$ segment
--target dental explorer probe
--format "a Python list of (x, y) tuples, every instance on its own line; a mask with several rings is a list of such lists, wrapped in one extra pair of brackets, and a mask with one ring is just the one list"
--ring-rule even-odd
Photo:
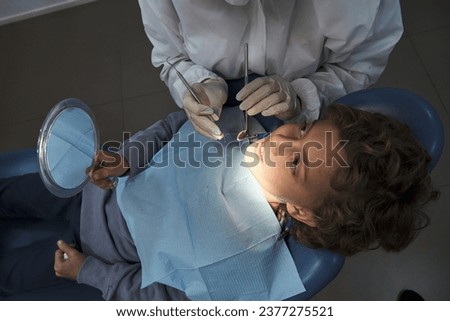
[[(200, 99), (191, 86), (184, 77), (177, 69), (173, 63), (169, 62), (169, 58), (171, 57), (167, 57), (166, 61), (175, 71), (177, 75), (191, 95), (192, 95), (198, 104), (203, 104)], [(218, 120), (218, 119), (217, 115), (213, 114), (214, 115), (209, 115), (207, 116), (210, 120), (214, 122)]]

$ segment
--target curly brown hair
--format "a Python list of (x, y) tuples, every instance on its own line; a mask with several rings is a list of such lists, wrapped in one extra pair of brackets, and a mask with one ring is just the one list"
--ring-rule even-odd
[(291, 232), (296, 239), (305, 245), (316, 248), (326, 248), (349, 256), (361, 251), (381, 247), (388, 251), (398, 251), (404, 249), (417, 235), (420, 230), (429, 224), (429, 217), (421, 210), (427, 202), (438, 197), (438, 192), (432, 189), (428, 166), (431, 158), (414, 137), (409, 127), (388, 116), (356, 109), (340, 104), (333, 104), (326, 109), (321, 119), (330, 121), (339, 128), (341, 140), (348, 140), (344, 148), (349, 166), (338, 168), (330, 182), (333, 192), (325, 195), (322, 202), (313, 210), (316, 216), (317, 227), (311, 227), (298, 221), (294, 222)]

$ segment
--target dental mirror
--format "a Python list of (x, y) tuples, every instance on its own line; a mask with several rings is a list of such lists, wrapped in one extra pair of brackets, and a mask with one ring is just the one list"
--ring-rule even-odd
[[(240, 141), (244, 139), (249, 136), (248, 129), (248, 121), (249, 123), (248, 116), (248, 112), (244, 110), (244, 118), (245, 128), (241, 131), (239, 132), (237, 136), (237, 140)], [(248, 43), (245, 43), (244, 46), (244, 85), (245, 87), (248, 83)]]
[(87, 183), (89, 179), (86, 169), (92, 165), (99, 145), (99, 137), (94, 115), (90, 108), (80, 100), (71, 98), (62, 101), (53, 107), (47, 116), (41, 128), (39, 136), (37, 150), (40, 176), (48, 190), (58, 197), (70, 197), (80, 192)]

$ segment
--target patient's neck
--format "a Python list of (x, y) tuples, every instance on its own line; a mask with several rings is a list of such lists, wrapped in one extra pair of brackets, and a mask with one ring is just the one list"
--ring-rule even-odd
[(267, 191), (263, 189), (262, 190), (263, 194), (265, 198), (271, 207), (274, 211), (276, 213), (279, 207), (280, 203), (281, 203), (279, 198), (273, 195)]

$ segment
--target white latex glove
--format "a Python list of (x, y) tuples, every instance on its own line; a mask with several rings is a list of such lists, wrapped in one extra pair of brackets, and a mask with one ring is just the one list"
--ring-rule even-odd
[(196, 83), (192, 85), (192, 88), (202, 103), (198, 104), (194, 97), (188, 91), (183, 98), (183, 102), (184, 108), (195, 129), (204, 136), (215, 139), (223, 139), (223, 134), (215, 122), (219, 119), (223, 105), (227, 101), (228, 89), (226, 82), (222, 79), (209, 79), (201, 83)]
[(240, 109), (247, 111), (248, 115), (253, 116), (260, 113), (264, 116), (271, 116), (273, 115), (285, 121), (290, 120), (299, 115), (301, 110), (301, 103), (294, 89), (288, 81), (279, 76), (276, 75), (257, 78), (248, 84), (236, 94), (236, 99), (243, 102), (240, 105)]

